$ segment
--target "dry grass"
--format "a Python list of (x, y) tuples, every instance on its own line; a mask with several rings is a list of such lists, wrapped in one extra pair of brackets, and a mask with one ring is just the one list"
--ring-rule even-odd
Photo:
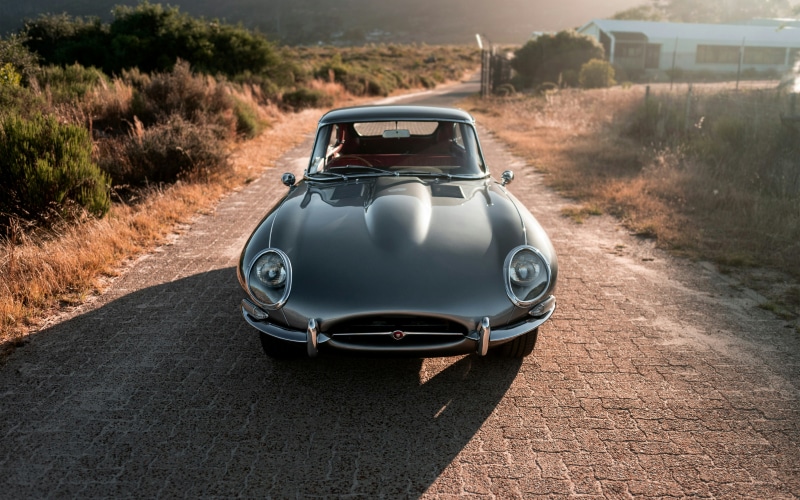
[(100, 220), (91, 219), (76, 225), (65, 225), (45, 234), (31, 235), (18, 230), (0, 246), (0, 345), (11, 347), (59, 308), (83, 302), (87, 296), (101, 291), (108, 280), (119, 272), (124, 261), (153, 248), (164, 241), (178, 223), (187, 222), (194, 214), (208, 209), (234, 188), (261, 174), (264, 166), (271, 167), (280, 155), (303, 139), (306, 133), (312, 130), (320, 114), (319, 110), (311, 110), (300, 114), (271, 116), (275, 125), (253, 141), (239, 144), (231, 156), (233, 166), (230, 171), (201, 180), (181, 182), (165, 188), (152, 188), (144, 193), (144, 201), (133, 206), (115, 205), (107, 217)]
[[(30, 103), (19, 105), (15, 112), (33, 110), (54, 115), (61, 121), (87, 126), (94, 136), (96, 161), (116, 175), (115, 191), (125, 203), (118, 201), (105, 219), (72, 220), (35, 230), (14, 226), (0, 236), (0, 350), (12, 347), (62, 307), (79, 304), (102, 289), (120, 271), (124, 262), (161, 244), (177, 225), (215, 204), (225, 194), (259, 176), (265, 166), (272, 166), (279, 156), (312, 131), (322, 111), (312, 109), (296, 114), (286, 114), (258, 84), (219, 82), (201, 75), (193, 75), (187, 65), (179, 65), (172, 73), (148, 75), (133, 71), (107, 81), (103, 79), (86, 91), (68, 93), (56, 100), (49, 91), (32, 89), (24, 96)], [(195, 137), (215, 150), (209, 166), (193, 161), (191, 172), (180, 171), (179, 182), (146, 187), (157, 177), (142, 168), (152, 163), (157, 173), (177, 163), (161, 152), (185, 151)], [(310, 79), (307, 86), (330, 97), (336, 106), (357, 104), (365, 98), (355, 98), (339, 83)], [(131, 146), (149, 147), (153, 154), (130, 155)], [(182, 117), (185, 123), (179, 123), (175, 133), (163, 129)], [(191, 150), (194, 161), (204, 150), (199, 145)], [(180, 139), (177, 144), (169, 143), (171, 134)], [(194, 128), (202, 132), (185, 137)], [(141, 156), (148, 160), (130, 163)], [(474, 64), (467, 57), (463, 64)], [(237, 142), (255, 136), (255, 140)]]
[[(679, 121), (680, 133), (672, 138), (662, 130), (663, 140), (641, 139), (638, 129), (645, 88), (634, 87), (589, 91), (568, 90), (537, 98), (523, 96), (470, 102), (475, 117), (547, 177), (547, 183), (578, 203), (563, 214), (579, 222), (600, 211), (619, 217), (632, 232), (655, 239), (658, 246), (689, 258), (714, 261), (726, 272), (735, 273), (795, 316), (800, 315), (800, 306), (795, 287), (791, 286), (800, 276), (800, 191), (792, 151), (786, 152), (780, 130), (779, 103), (773, 92), (767, 97), (742, 92), (721, 100), (718, 93), (695, 88), (690, 119)], [(721, 133), (736, 138), (746, 133), (741, 151), (731, 153), (730, 147), (719, 147)], [(771, 148), (764, 144), (773, 139), (756, 136), (756, 132), (772, 134), (778, 146)], [(681, 110), (685, 107), (686, 86), (675, 98)], [(685, 131), (682, 123), (688, 123), (691, 130)]]

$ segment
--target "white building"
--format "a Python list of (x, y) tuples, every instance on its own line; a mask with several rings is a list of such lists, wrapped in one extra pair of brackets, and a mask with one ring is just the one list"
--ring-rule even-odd
[(719, 73), (734, 73), (740, 70), (772, 71), (782, 73), (789, 71), (797, 62), (800, 52), (800, 27), (793, 23), (780, 23), (776, 21), (760, 24), (729, 25), (721, 24), (697, 24), (617, 20), (594, 20), (579, 28), (578, 32), (596, 38), (604, 46), (609, 62), (625, 69), (658, 70), (667, 71), (673, 68), (690, 71), (711, 71)]

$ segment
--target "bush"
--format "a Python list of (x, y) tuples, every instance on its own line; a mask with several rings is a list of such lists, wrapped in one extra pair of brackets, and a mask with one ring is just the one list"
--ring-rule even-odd
[(258, 115), (257, 109), (252, 105), (246, 101), (234, 98), (235, 103), (234, 108), (234, 115), (236, 119), (236, 130), (237, 134), (249, 139), (253, 138), (259, 134), (264, 128), (266, 124)]
[(515, 57), (511, 62), (511, 66), (519, 75), (526, 87), (530, 87), (537, 83), (545, 81), (559, 81), (559, 76), (569, 70), (579, 71), (583, 64), (593, 59), (603, 59), (604, 49), (595, 39), (589, 36), (581, 35), (573, 31), (562, 31), (554, 35), (542, 35), (528, 42), (515, 52)]
[(579, 83), (582, 88), (606, 88), (612, 86), (616, 83), (614, 79), (615, 71), (612, 65), (606, 61), (598, 59), (594, 59), (582, 65), (579, 76)]
[(61, 102), (65, 103), (74, 101), (85, 96), (89, 91), (102, 82), (107, 82), (107, 77), (99, 70), (93, 67), (86, 68), (77, 63), (66, 67), (54, 66), (49, 66), (41, 68), (36, 75), (39, 84), (43, 87), (49, 87), (55, 102)]
[(196, 125), (174, 114), (168, 121), (146, 129), (141, 122), (136, 121), (127, 140), (122, 147), (107, 145), (102, 166), (111, 174), (115, 184), (143, 185), (149, 183), (171, 183), (183, 178), (201, 178), (224, 171), (229, 166), (224, 146), (211, 127)]
[(112, 45), (108, 27), (102, 25), (99, 19), (95, 18), (85, 20), (79, 17), (71, 17), (66, 14), (57, 15), (40, 15), (37, 19), (26, 22), (22, 31), (24, 44), (32, 52), (36, 53), (45, 63), (63, 66), (78, 63), (87, 67), (92, 66), (102, 68), (108, 73), (112, 72), (105, 65), (111, 58)]
[(59, 124), (54, 118), (37, 115), (31, 121), (11, 115), (0, 122), (0, 177), (0, 222), (7, 223), (9, 218), (15, 216), (30, 220), (43, 220), (53, 210), (66, 218), (75, 204), (93, 215), (102, 216), (110, 209), (109, 178), (91, 161), (92, 143), (87, 131), (81, 127)]
[(577, 87), (579, 84), (579, 71), (574, 69), (569, 69), (562, 72), (561, 85), (563, 87)]
[(141, 90), (133, 95), (132, 113), (141, 119), (145, 125), (151, 125), (168, 120), (172, 115), (177, 115), (186, 120), (200, 124), (210, 122), (223, 127), (236, 125), (220, 122), (226, 110), (232, 110), (235, 104), (222, 85), (217, 84), (214, 80), (193, 74), (187, 62), (179, 61), (170, 72), (154, 74)]
[(309, 108), (328, 108), (333, 106), (333, 97), (319, 90), (304, 88), (289, 92), (284, 94), (282, 100), (284, 105), (293, 109), (298, 110)]
[(0, 87), (19, 87), (21, 83), (22, 78), (11, 63), (6, 63), (0, 67)]
[(25, 39), (17, 35), (13, 35), (5, 39), (0, 39), (0, 65), (5, 66), (10, 65), (12, 70), (21, 77), (19, 84), (26, 84), (38, 68), (37, 58), (33, 53), (28, 50), (24, 44)]
[(193, 18), (179, 11), (177, 7), (165, 7), (145, 1), (134, 7), (119, 5), (113, 9), (114, 19), (110, 25), (101, 24), (99, 19), (84, 20), (65, 15), (43, 15), (25, 25), (24, 32), (26, 46), (38, 54), (48, 63), (62, 66), (75, 63), (101, 68), (106, 74), (119, 74), (123, 70), (136, 67), (145, 72), (168, 72), (179, 59), (188, 61), (201, 72), (231, 76), (247, 70), (257, 73), (272, 71), (279, 65), (280, 59), (271, 43), (263, 36), (239, 26)]

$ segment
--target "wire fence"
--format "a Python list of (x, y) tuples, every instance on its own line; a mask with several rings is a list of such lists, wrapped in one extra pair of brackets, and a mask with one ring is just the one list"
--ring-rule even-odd
[(800, 105), (797, 94), (775, 86), (756, 86), (736, 89), (728, 84), (690, 84), (670, 89), (667, 85), (660, 88), (647, 87), (638, 126), (640, 140), (690, 149), (703, 158), (722, 177), (747, 177), (758, 189), (765, 189), (780, 197), (800, 197)]

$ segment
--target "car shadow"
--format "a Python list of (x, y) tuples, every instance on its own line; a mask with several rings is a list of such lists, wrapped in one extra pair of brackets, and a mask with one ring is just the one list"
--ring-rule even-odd
[[(92, 494), (105, 496), (134, 485), (141, 494), (297, 497), (322, 495), (419, 496), (435, 482), (459, 453), (468, 453), (482, 427), (503, 398), (521, 368), (520, 360), (471, 356), (435, 360), (338, 358), (330, 357), (276, 362), (262, 354), (257, 332), (242, 320), (238, 305), (242, 296), (232, 267), (194, 275), (123, 295), (103, 306), (42, 331), (11, 355), (0, 373), (0, 419), (8, 429), (25, 429), (24, 442), (39, 444), (16, 459), (9, 481), (25, 470), (40, 470), (57, 462), (57, 473), (39, 479), (38, 488), (53, 493), (46, 481), (52, 480), (63, 486), (74, 475), (94, 484)], [(113, 492), (87, 470), (87, 464), (99, 471), (117, 470)], [(26, 412), (31, 405), (59, 411)], [(459, 493), (457, 477), (451, 481)]]

